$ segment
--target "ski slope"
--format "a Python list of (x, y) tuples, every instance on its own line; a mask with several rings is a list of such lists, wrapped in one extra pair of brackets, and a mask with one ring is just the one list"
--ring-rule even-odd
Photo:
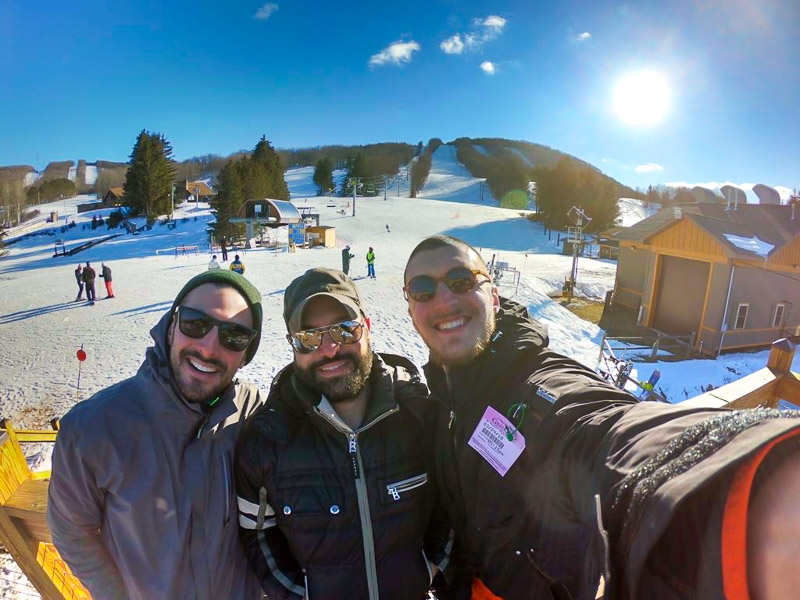
[[(9, 247), (9, 255), (0, 259), (0, 331), (0, 413), (19, 427), (47, 427), (50, 418), (63, 416), (74, 404), (101, 389), (135, 374), (150, 343), (149, 332), (188, 279), (206, 269), (209, 258), (206, 229), (212, 215), (207, 204), (178, 206), (176, 210), (177, 229), (158, 226), (137, 235), (123, 235), (71, 257), (53, 258), (54, 240), (61, 239), (68, 248), (121, 231), (84, 228), (95, 214), (106, 216), (111, 209), (77, 214), (75, 206), (88, 200), (85, 196), (40, 206), (42, 212), (66, 210), (76, 228), (31, 237)], [(286, 178), (295, 205), (319, 212), (322, 224), (336, 227), (336, 248), (299, 249), (294, 253), (255, 249), (243, 255), (247, 275), (263, 295), (264, 323), (260, 351), (239, 376), (267, 390), (275, 373), (292, 359), (282, 318), (283, 292), (292, 279), (313, 266), (341, 267), (341, 249), (348, 243), (354, 255), (350, 269), (361, 291), (373, 326), (372, 337), (376, 350), (404, 354), (419, 366), (427, 361), (427, 351), (412, 326), (402, 292), (404, 263), (414, 246), (426, 236), (442, 232), (459, 237), (477, 247), (487, 261), (494, 257), (516, 267), (523, 274), (518, 289), (501, 285), (501, 294), (515, 298), (548, 326), (552, 347), (594, 368), (603, 331), (552, 301), (547, 295), (558, 291), (570, 269), (572, 257), (560, 255), (555, 236), (549, 240), (541, 226), (525, 219), (519, 211), (500, 209), (487, 192), (483, 204), (478, 199), (479, 180), (472, 178), (455, 157), (455, 147), (443, 145), (434, 153), (430, 175), (419, 199), (389, 194), (387, 198), (357, 198), (354, 208), (350, 198), (316, 197), (311, 167), (287, 171)], [(722, 359), (666, 364), (637, 364), (639, 379), (646, 379), (655, 367), (663, 373), (657, 389), (675, 402), (700, 394), (707, 385), (718, 386), (765, 366), (767, 352), (751, 354), (726, 355)], [(113, 269), (115, 299), (97, 301), (96, 306), (73, 302), (77, 291), (73, 269), (88, 260), (98, 269), (103, 260)], [(580, 259), (577, 292), (600, 299), (613, 286), (616, 262)], [(0, 598), (31, 598), (30, 589), (16, 582), (18, 569), (6, 558), (0, 561), (8, 576), (0, 579)], [(365, 279), (367, 248), (375, 248), (377, 281)], [(175, 256), (170, 250), (181, 245), (198, 245), (200, 253)], [(88, 356), (82, 367), (80, 389), (76, 352), (82, 345)], [(41, 468), (49, 468), (47, 453), (37, 458)], [(103, 297), (102, 280), (98, 280), (98, 297)], [(279, 241), (286, 241), (286, 232), (278, 232)], [(800, 370), (799, 358), (795, 359), (794, 370)]]

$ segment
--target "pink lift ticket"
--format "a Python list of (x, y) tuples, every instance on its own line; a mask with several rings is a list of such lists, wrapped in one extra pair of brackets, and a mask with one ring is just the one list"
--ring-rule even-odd
[[(505, 417), (489, 405), (468, 442), (469, 446), (475, 449), (500, 475), (504, 476), (520, 455), (526, 446), (525, 438), (520, 432), (516, 431), (514, 425)], [(513, 432), (513, 440), (509, 440), (507, 436), (509, 432)]]

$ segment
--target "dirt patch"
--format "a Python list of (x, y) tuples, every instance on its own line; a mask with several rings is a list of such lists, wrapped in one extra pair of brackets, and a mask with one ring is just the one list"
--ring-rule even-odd
[(580, 297), (574, 297), (570, 298), (564, 297), (552, 297), (553, 300), (576, 315), (585, 320), (595, 324), (599, 324), (603, 313), (604, 302)]

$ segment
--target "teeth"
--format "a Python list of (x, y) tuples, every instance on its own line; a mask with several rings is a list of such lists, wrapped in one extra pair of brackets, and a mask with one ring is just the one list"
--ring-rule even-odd
[(193, 360), (189, 359), (190, 364), (199, 371), (206, 373), (213, 373), (218, 370), (212, 367), (208, 367), (196, 362)]
[(437, 329), (442, 330), (450, 330), (455, 328), (461, 326), (467, 322), (466, 318), (462, 318), (464, 317), (458, 319), (447, 321), (436, 326)]
[(320, 367), (319, 370), (324, 372), (336, 370), (341, 367), (344, 363), (340, 361), (335, 363), (329, 364), (323, 367)]

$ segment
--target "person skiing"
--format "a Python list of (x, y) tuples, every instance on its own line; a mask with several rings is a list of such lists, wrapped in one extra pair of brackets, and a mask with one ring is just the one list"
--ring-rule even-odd
[(217, 261), (217, 256), (213, 254), (212, 258), (208, 264), (208, 270), (219, 269), (221, 268), (220, 264)]
[(95, 292), (95, 287), (96, 271), (91, 267), (90, 262), (87, 261), (82, 273), (82, 278), (85, 285), (87, 300), (90, 305), (94, 305), (96, 297)]
[(386, 229), (387, 233), (390, 233), (390, 228), (388, 224), (386, 224)]
[(368, 274), (367, 276), (373, 278), (371, 279), (376, 279), (374, 263), (375, 259), (375, 255), (372, 247), (369, 247), (369, 251), (366, 255), (367, 264), (368, 268)]
[(112, 273), (110, 268), (105, 263), (101, 263), (101, 268), (102, 266), (100, 277), (104, 279), (106, 289), (107, 293), (106, 299), (115, 297), (113, 292), (112, 285)]
[(342, 270), (346, 275), (349, 274), (350, 260), (354, 255), (350, 253), (350, 246), (348, 243), (342, 251)]
[(79, 291), (77, 296), (75, 300), (76, 302), (82, 300), (84, 284), (82, 277), (82, 265), (78, 264), (77, 268), (73, 271), (77, 282)]
[(235, 257), (234, 261), (230, 264), (229, 269), (239, 274), (240, 275), (244, 275), (245, 269), (244, 265), (240, 259), (238, 253)]

